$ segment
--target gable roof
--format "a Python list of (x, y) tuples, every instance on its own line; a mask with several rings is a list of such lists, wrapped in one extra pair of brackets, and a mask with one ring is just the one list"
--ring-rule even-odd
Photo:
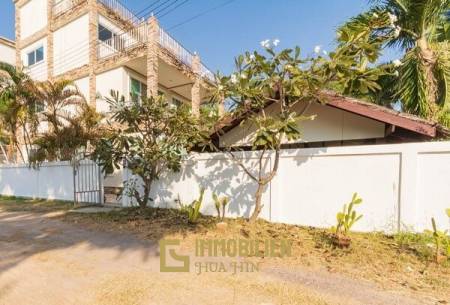
[[(438, 123), (423, 119), (417, 116), (395, 110), (379, 105), (354, 98), (346, 97), (331, 91), (323, 91), (322, 94), (325, 101), (325, 105), (375, 120), (387, 124), (405, 129), (416, 134), (430, 138), (440, 138), (450, 136), (450, 131)], [(215, 130), (224, 133), (239, 125), (249, 115), (251, 111), (249, 110), (237, 116), (226, 116), (215, 125)], [(273, 103), (269, 102), (266, 107)]]

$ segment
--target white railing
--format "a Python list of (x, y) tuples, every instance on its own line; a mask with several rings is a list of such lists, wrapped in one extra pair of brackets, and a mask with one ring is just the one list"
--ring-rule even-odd
[(134, 28), (127, 32), (118, 35), (114, 34), (113, 37), (105, 41), (99, 41), (98, 52), (99, 58), (105, 58), (119, 52), (121, 52), (131, 48), (136, 47), (143, 44), (147, 42), (147, 30), (148, 26), (144, 21), (140, 25)]
[[(100, 59), (108, 57), (120, 52), (126, 51), (128, 49), (133, 48), (146, 43), (148, 40), (148, 24), (144, 21), (129, 31), (121, 34), (113, 34), (113, 37), (105, 41), (99, 41), (98, 50), (98, 56)], [(159, 34), (159, 44), (173, 55), (180, 61), (192, 69), (194, 56), (190, 51), (185, 48), (169, 34), (160, 27)], [(215, 79), (214, 74), (203, 64), (201, 64), (200, 74), (208, 80), (213, 82)], [(104, 1), (106, 0), (99, 0)]]
[(159, 38), (159, 42), (161, 46), (167, 50), (183, 63), (192, 68), (192, 64), (194, 55), (189, 51), (185, 48), (169, 34), (161, 28), (160, 29)]
[(211, 71), (202, 63), (201, 66), (201, 76), (204, 77), (210, 81), (213, 82), (215, 81), (215, 76), (213, 72)]
[(53, 14), (55, 17), (62, 14), (67, 11), (75, 7), (83, 2), (86, 2), (86, 0), (55, 0), (53, 6)]
[(130, 22), (135, 25), (140, 25), (141, 21), (137, 16), (117, 0), (99, 0), (97, 1), (113, 11), (117, 14), (124, 20)]

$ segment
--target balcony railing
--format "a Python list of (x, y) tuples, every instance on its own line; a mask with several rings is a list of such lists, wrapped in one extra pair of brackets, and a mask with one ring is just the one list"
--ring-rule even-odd
[(192, 64), (194, 56), (192, 53), (185, 48), (169, 34), (161, 28), (160, 27), (159, 36), (159, 42), (161, 46), (167, 50), (173, 55), (180, 61), (190, 67), (192, 67)]
[(55, 17), (60, 15), (70, 10), (75, 7), (84, 2), (87, 2), (87, 0), (55, 0), (53, 6), (53, 8), (52, 12)]
[(129, 31), (118, 35), (114, 33), (113, 37), (105, 41), (99, 41), (98, 52), (98, 58), (105, 58), (138, 46), (147, 43), (147, 30), (148, 26), (144, 21), (142, 23)]
[[(135, 14), (128, 9), (117, 0), (96, 0), (110, 10), (116, 13), (123, 20), (131, 23), (137, 27), (141, 21)], [(54, 0), (53, 11), (53, 16), (58, 16), (68, 11), (82, 3), (88, 0)]]
[(211, 71), (202, 63), (201, 66), (201, 75), (206, 78), (212, 82), (216, 81), (215, 80), (215, 76), (213, 72)]
[[(159, 38), (159, 42), (161, 46), (167, 50), (173, 55), (180, 61), (188, 66), (192, 69), (194, 55), (188, 50), (184, 47), (175, 39), (168, 33), (164, 29), (160, 28)], [(211, 81), (214, 81), (214, 74), (203, 64), (201, 64), (201, 70), (200, 72), (202, 76), (207, 78)]]
[[(129, 31), (119, 34), (114, 34), (113, 37), (105, 41), (99, 41), (98, 54), (99, 59), (103, 59), (145, 44), (148, 40), (148, 25), (146, 22), (142, 22), (138, 25)], [(159, 42), (160, 46), (169, 52), (178, 60), (192, 69), (194, 54), (185, 48), (169, 34), (160, 27), (159, 34)], [(201, 76), (211, 81), (214, 81), (214, 74), (203, 64), (201, 64)]]
[(137, 26), (141, 23), (141, 20), (132, 12), (117, 0), (98, 0), (98, 2), (102, 4), (119, 15), (122, 19), (131, 23)]

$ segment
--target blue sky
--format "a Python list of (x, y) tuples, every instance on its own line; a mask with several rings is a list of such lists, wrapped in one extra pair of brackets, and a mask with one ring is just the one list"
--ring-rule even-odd
[[(199, 53), (204, 63), (214, 71), (218, 69), (225, 73), (231, 72), (233, 65), (233, 57), (248, 50), (260, 49), (259, 44), (260, 40), (277, 38), (281, 40), (279, 48), (287, 48), (299, 45), (305, 53), (312, 52), (314, 46), (319, 45), (328, 50), (332, 48), (336, 27), (348, 18), (361, 12), (367, 7), (367, 1), (363, 0), (234, 0), (234, 1), (170, 31), (170, 33), (188, 49)], [(224, 0), (189, 0), (178, 8), (160, 19), (160, 23), (164, 28), (168, 29), (198, 14), (228, 1)], [(0, 36), (14, 39), (14, 9), (12, 0), (0, 0)], [(140, 11), (156, 0), (123, 0), (122, 3), (135, 12)], [(391, 51), (383, 58), (388, 59), (396, 57), (397, 52)], [(185, 1), (179, 0), (177, 4)]]

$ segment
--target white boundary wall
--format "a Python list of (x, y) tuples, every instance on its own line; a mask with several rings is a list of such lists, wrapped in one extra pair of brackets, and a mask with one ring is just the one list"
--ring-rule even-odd
[(0, 166), (0, 195), (15, 196), (46, 199), (73, 200), (74, 193), (73, 186), (73, 168), (70, 162), (45, 162), (37, 169), (30, 168), (28, 165), (4, 165)]
[[(322, 227), (329, 227), (335, 224), (335, 215), (350, 198), (353, 192), (357, 192), (365, 201), (357, 208), (364, 216), (354, 229), (360, 231), (392, 231), (403, 228), (419, 231), (430, 227), (430, 218), (434, 216), (441, 230), (449, 228), (449, 220), (445, 213), (445, 209), (450, 207), (450, 142), (423, 143), (299, 149), (282, 150), (278, 174), (264, 192), (262, 218), (276, 222)], [(231, 201), (228, 207), (228, 216), (248, 216), (252, 210), (254, 193), (257, 185), (224, 153), (213, 154), (193, 154), (185, 163), (181, 172), (169, 174), (155, 183), (152, 189), (153, 205), (161, 207), (176, 207), (175, 200), (179, 196), (184, 203), (189, 203), (198, 196), (200, 185), (206, 188), (205, 198), (202, 213), (215, 215), (215, 209), (211, 196), (212, 192), (229, 196)], [(73, 200), (73, 169), (69, 162), (53, 162), (42, 164), (38, 171), (25, 165), (0, 165), (0, 194), (47, 199)], [(249, 165), (254, 164), (258, 154), (254, 152), (237, 153)], [(122, 172), (123, 180), (131, 179), (131, 173), (126, 169)], [(130, 199), (124, 196), (123, 205), (130, 205)], [(272, 165), (272, 155), (268, 160), (268, 165)]]
[[(296, 149), (283, 150), (278, 173), (264, 193), (263, 200), (265, 205), (262, 214), (263, 218), (276, 222), (322, 227), (329, 227), (335, 224), (336, 213), (351, 197), (353, 192), (357, 192), (364, 200), (363, 204), (357, 207), (358, 212), (364, 215), (361, 221), (353, 228), (358, 231), (382, 231), (391, 232), (401, 228), (420, 231), (431, 226), (430, 218), (434, 216), (440, 229), (449, 229), (449, 220), (445, 213), (445, 209), (450, 207), (450, 142), (430, 142), (425, 143)], [(152, 195), (154, 206), (165, 207), (176, 207), (175, 200), (178, 194), (183, 202), (189, 203), (198, 196), (200, 185), (206, 188), (205, 198), (202, 213), (215, 215), (215, 209), (211, 196), (211, 192), (229, 196), (231, 200), (228, 209), (228, 216), (246, 216), (250, 214), (256, 185), (246, 175), (225, 153), (194, 154), (185, 163), (181, 172), (170, 174), (154, 184)], [(244, 155), (247, 163), (255, 162), (257, 153), (238, 153), (241, 159)], [(124, 180), (131, 178), (131, 173), (126, 169), (123, 174)], [(124, 197), (123, 205), (130, 205), (131, 199)], [(267, 160), (272, 165), (273, 159)]]

